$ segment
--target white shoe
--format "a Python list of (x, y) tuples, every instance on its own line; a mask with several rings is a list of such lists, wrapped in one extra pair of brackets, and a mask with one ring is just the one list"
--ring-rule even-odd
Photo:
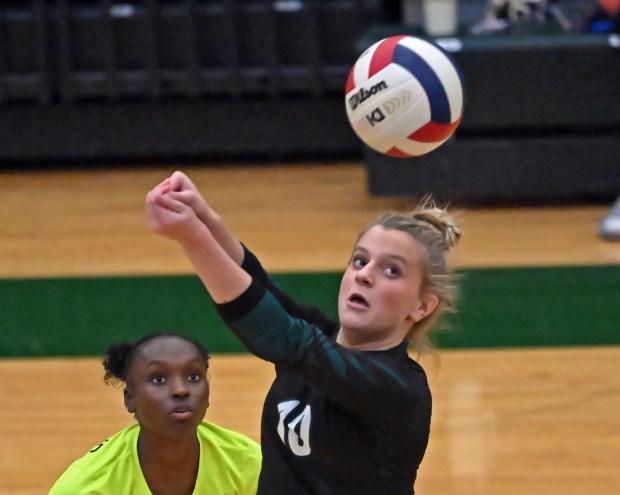
[(611, 210), (601, 222), (599, 229), (599, 234), (602, 238), (610, 240), (620, 240), (620, 196), (613, 205)]

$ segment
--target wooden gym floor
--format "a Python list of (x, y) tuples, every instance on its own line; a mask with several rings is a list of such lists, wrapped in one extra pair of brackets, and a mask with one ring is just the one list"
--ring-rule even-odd
[[(537, 495), (620, 494), (620, 347), (605, 347), (480, 350), (441, 350), (442, 366), (438, 372), (427, 362), (435, 402), (432, 435), (427, 455), (420, 471), (417, 493), (424, 495)], [(144, 218), (143, 199), (149, 189), (174, 170), (174, 166), (149, 169), (0, 173), (0, 278), (12, 278), (191, 273), (191, 269), (174, 243), (150, 234)], [(342, 270), (358, 230), (381, 209), (406, 207), (404, 200), (371, 198), (366, 193), (364, 168), (354, 164), (305, 165), (301, 166), (239, 167), (184, 167), (210, 201), (271, 271)], [(122, 407), (122, 392), (103, 385), (99, 357), (57, 359), (0, 359), (0, 493), (8, 495), (45, 494), (58, 475), (76, 458), (133, 420)], [(599, 205), (534, 208), (463, 208), (457, 204), (464, 235), (451, 260), (456, 267), (620, 264), (620, 244), (599, 240), (596, 229), (609, 208)], [(212, 403), (206, 418), (258, 439), (261, 402), (273, 376), (272, 367), (249, 355), (215, 355), (211, 362)], [(610, 295), (610, 304), (618, 304), (618, 294)], [(592, 315), (592, 331), (596, 331), (596, 315)]]

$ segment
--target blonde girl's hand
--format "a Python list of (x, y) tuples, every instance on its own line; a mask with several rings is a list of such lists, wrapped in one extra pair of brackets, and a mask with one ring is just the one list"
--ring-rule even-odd
[(206, 227), (198, 218), (192, 208), (184, 203), (173, 198), (170, 193), (164, 192), (167, 189), (161, 183), (146, 195), (146, 206), (147, 218), (149, 226), (153, 232), (181, 243), (186, 243), (191, 241), (201, 229), (206, 229)]
[(208, 204), (195, 185), (187, 175), (179, 171), (173, 173), (169, 179), (170, 192), (174, 193), (172, 197), (186, 204), (192, 208), (196, 214), (204, 223), (208, 225), (210, 215), (212, 211)]
[(237, 264), (242, 265), (245, 256), (243, 246), (216, 211), (210, 207), (193, 182), (183, 172), (177, 171), (153, 190), (154, 193), (158, 192), (186, 205), (192, 209), (198, 218), (206, 227), (210, 233), (226, 252)]

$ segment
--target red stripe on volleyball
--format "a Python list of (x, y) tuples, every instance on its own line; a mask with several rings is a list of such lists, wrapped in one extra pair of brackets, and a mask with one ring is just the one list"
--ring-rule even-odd
[(348, 76), (345, 87), (345, 94), (347, 94), (354, 89), (355, 85), (354, 80), (354, 68), (352, 68), (349, 73)]
[(399, 36), (394, 36), (387, 38), (380, 43), (375, 50), (370, 61), (369, 68), (368, 79), (391, 63), (392, 61), (394, 49), (400, 40), (406, 36), (401, 35)]
[(407, 137), (418, 142), (430, 143), (442, 141), (450, 137), (461, 122), (461, 117), (458, 120), (450, 124), (440, 124), (433, 122), (429, 122)]
[(400, 149), (396, 147), (393, 147), (384, 153), (387, 155), (393, 157), (400, 158), (404, 158), (413, 156), (413, 155), (406, 153)]

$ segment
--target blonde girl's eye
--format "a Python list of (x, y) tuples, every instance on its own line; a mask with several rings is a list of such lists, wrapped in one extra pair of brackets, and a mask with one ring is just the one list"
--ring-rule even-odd
[(353, 256), (351, 262), (352, 265), (357, 268), (362, 268), (368, 263), (365, 259), (360, 256)]
[(400, 271), (397, 267), (393, 266), (389, 266), (384, 269), (384, 271), (385, 273), (390, 276), (395, 277), (399, 275), (400, 275)]

